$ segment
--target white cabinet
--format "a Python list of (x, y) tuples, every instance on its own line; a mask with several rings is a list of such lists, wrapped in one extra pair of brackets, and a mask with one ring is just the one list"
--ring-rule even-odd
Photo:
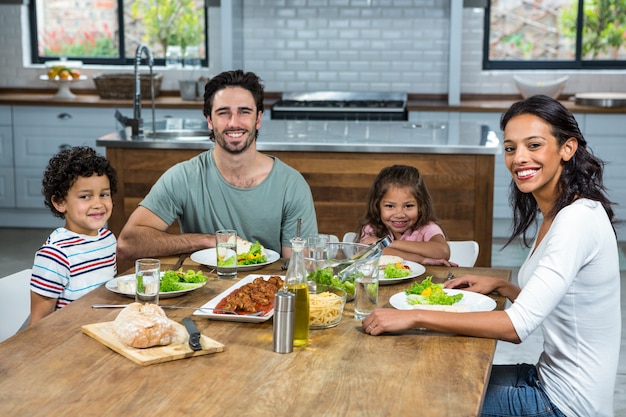
[(0, 207), (15, 207), (15, 188), (13, 162), (13, 135), (11, 111), (11, 106), (0, 106)]
[(64, 147), (81, 145), (93, 147), (101, 154), (105, 156), (105, 148), (96, 148), (95, 144), (97, 139), (115, 129), (114, 109), (108, 108), (92, 108), (88, 109), (75, 107), (14, 106), (13, 111), (14, 157), (16, 180), (16, 208), (44, 208), (41, 186), (44, 170), (50, 158)]

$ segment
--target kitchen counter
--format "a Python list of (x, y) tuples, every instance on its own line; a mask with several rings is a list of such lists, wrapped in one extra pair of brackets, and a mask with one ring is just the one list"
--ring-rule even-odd
[[(76, 95), (76, 99), (54, 99), (55, 89), (24, 89), (0, 88), (0, 104), (11, 105), (47, 105), (54, 106), (59, 105), (85, 107), (132, 107), (132, 100), (101, 99), (94, 90), (71, 90)], [(449, 105), (445, 96), (430, 97), (413, 94), (409, 94), (407, 105), (408, 111), (448, 111), (471, 112), (504, 112), (514, 102), (520, 100), (521, 96), (512, 95), (508, 96), (463, 96), (460, 105), (456, 106)], [(202, 100), (186, 101), (181, 99), (178, 91), (162, 91), (160, 96), (156, 98), (156, 108), (202, 109)], [(610, 108), (578, 105), (567, 96), (563, 96), (561, 101), (571, 112), (586, 113), (626, 114), (626, 107), (620, 107)], [(266, 96), (265, 104), (268, 109), (280, 98), (280, 93), (268, 92)], [(149, 106), (149, 100), (144, 100), (144, 106)]]
[[(454, 121), (443, 123), (432, 122), (330, 121), (268, 120), (264, 118), (259, 133), (257, 150), (264, 151), (346, 152), (369, 153), (379, 152), (439, 154), (497, 154), (502, 151), (496, 133), (487, 126), (474, 123)], [(213, 142), (207, 139), (186, 138), (182, 140), (176, 139), (154, 139), (128, 140), (122, 131), (112, 133), (98, 139), (96, 145), (107, 147), (131, 148), (186, 149), (208, 149), (213, 147)], [(171, 119), (166, 122), (172, 126), (180, 126), (184, 122), (193, 126), (193, 121)], [(144, 122), (144, 129), (150, 129), (150, 122)]]

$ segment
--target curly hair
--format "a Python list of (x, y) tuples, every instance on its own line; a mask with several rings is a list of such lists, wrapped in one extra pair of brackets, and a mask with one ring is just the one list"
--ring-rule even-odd
[(366, 213), (361, 220), (357, 232), (358, 234), (362, 233), (364, 227), (369, 225), (373, 228), (375, 235), (380, 237), (385, 236), (389, 233), (384, 223), (382, 222), (380, 204), (384, 196), (391, 187), (408, 187), (417, 201), (418, 209), (418, 216), (417, 221), (413, 228), (416, 229), (429, 223), (433, 222), (439, 225), (439, 221), (435, 214), (432, 199), (424, 181), (417, 168), (411, 166), (401, 165), (393, 165), (382, 169), (376, 177), (368, 193)]
[[(210, 118), (215, 94), (222, 89), (229, 87), (240, 87), (250, 91), (255, 101), (257, 109), (257, 114), (264, 111), (264, 87), (260, 78), (252, 72), (244, 72), (241, 70), (234, 70), (220, 73), (208, 81), (205, 87), (204, 100), (204, 106), (203, 113), (205, 117)], [(209, 134), (210, 139), (214, 141), (216, 136), (212, 130)], [(258, 139), (258, 130), (256, 136)]]
[[(515, 103), (501, 116), (500, 127), (503, 132), (509, 121), (514, 117), (527, 114), (533, 115), (540, 118), (551, 126), (551, 133), (557, 140), (560, 148), (568, 139), (573, 138), (577, 140), (578, 146), (574, 156), (568, 161), (563, 163), (563, 169), (558, 183), (559, 193), (554, 206), (548, 216), (553, 217), (562, 209), (580, 198), (586, 198), (600, 202), (605, 210), (613, 226), (615, 225), (614, 213), (603, 182), (603, 174), (604, 162), (595, 156), (587, 146), (587, 142), (584, 138), (572, 113), (556, 100), (544, 95), (537, 95)], [(521, 235), (525, 245), (529, 246), (530, 242), (526, 233), (529, 227), (536, 222), (539, 211), (538, 205), (532, 193), (522, 193), (511, 179), (509, 201), (514, 211), (513, 228), (511, 236), (505, 246)]]
[(107, 159), (99, 154), (92, 148), (85, 146), (78, 146), (63, 149), (51, 158), (44, 172), (42, 184), (42, 192), (44, 196), (44, 203), (52, 212), (54, 216), (64, 219), (65, 215), (57, 210), (53, 204), (53, 200), (57, 202), (63, 201), (67, 197), (69, 190), (79, 177), (89, 177), (95, 174), (99, 176), (105, 175), (109, 178), (111, 194), (115, 194), (117, 190), (117, 176), (116, 172)]

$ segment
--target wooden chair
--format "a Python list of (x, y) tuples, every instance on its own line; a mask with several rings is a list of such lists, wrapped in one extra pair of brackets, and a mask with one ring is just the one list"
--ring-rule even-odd
[(26, 269), (0, 279), (0, 342), (1, 342), (17, 333), (26, 323), (30, 314), (30, 287), (31, 269)]
[(457, 264), (461, 267), (473, 267), (477, 259), (479, 252), (479, 244), (475, 241), (472, 240), (468, 241), (448, 241), (450, 249), (450, 257), (449, 261)]

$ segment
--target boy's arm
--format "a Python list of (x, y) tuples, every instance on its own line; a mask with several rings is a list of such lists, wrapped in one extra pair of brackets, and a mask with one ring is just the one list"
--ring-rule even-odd
[(29, 326), (34, 324), (41, 319), (55, 311), (55, 308), (57, 300), (54, 298), (45, 297), (41, 295), (31, 291), (31, 310), (29, 322)]

